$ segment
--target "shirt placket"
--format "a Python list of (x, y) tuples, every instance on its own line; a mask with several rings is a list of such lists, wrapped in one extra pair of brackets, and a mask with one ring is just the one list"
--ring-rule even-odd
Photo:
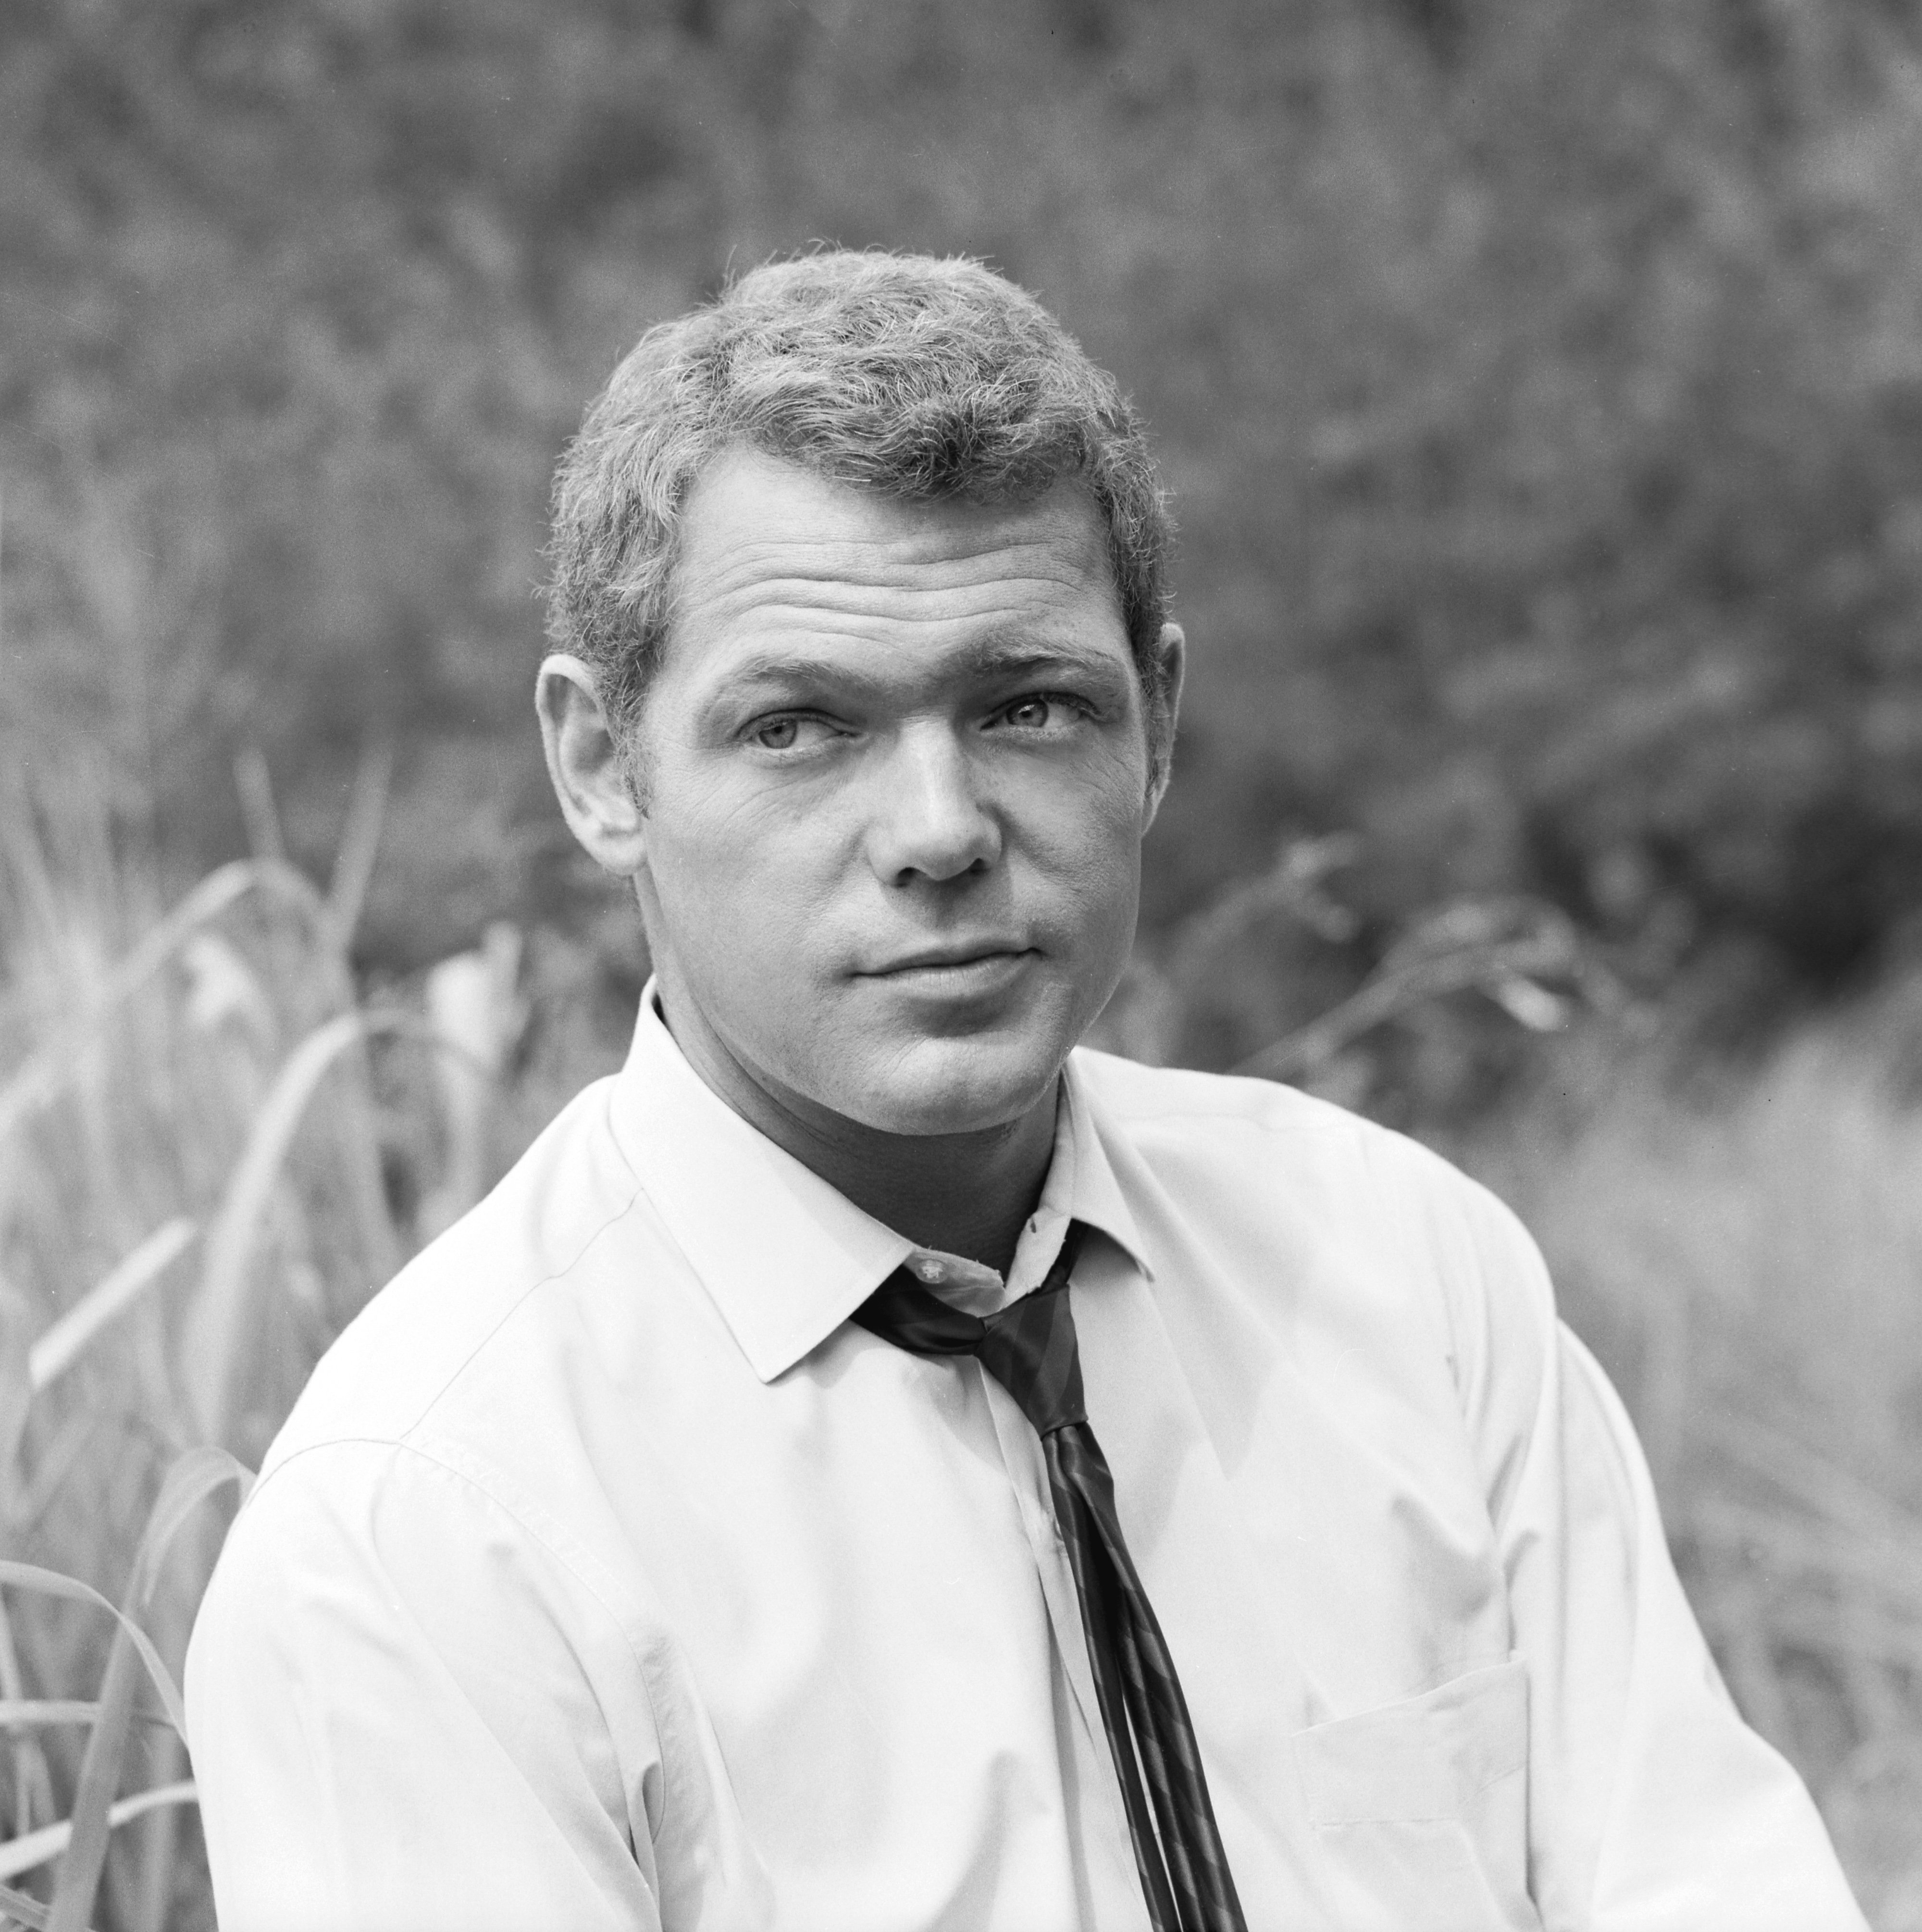
[[(1071, 1696), (1078, 1736), (1062, 1744), (1077, 1751), (1078, 1779), (1102, 1794), (1091, 1808), (1105, 1824), (1102, 1844), (1084, 1846), (1087, 1855), (1108, 1864), (1116, 1898), (1139, 1898), (1138, 1883), (1126, 1809), (1094, 1684), (1078, 1591), (1054, 1512), (1043, 1449), (1032, 1425), (1011, 1396), (979, 1362), (969, 1360), (959, 1366), (979, 1377), (1004, 1467), (1036, 1570), (1058, 1656)], [(1059, 1200), (1043, 1202), (1028, 1224), (1006, 1280), (991, 1268), (951, 1253), (920, 1249), (908, 1258), (907, 1267), (925, 1286), (967, 1312), (985, 1317), (1034, 1288), (1051, 1264), (1070, 1216)]]
[(1018, 1406), (980, 1363), (971, 1361), (966, 1366), (981, 1378), (1006, 1471), (1036, 1568), (1056, 1647), (1072, 1696), (1079, 1730), (1080, 1762), (1102, 1795), (1101, 1808), (1108, 1826), (1105, 1845), (1086, 1848), (1091, 1856), (1103, 1855), (1132, 1888), (1135, 1870), (1126, 1814), (1100, 1713), (1078, 1598), (1066, 1546), (1057, 1525), (1041, 1442)]

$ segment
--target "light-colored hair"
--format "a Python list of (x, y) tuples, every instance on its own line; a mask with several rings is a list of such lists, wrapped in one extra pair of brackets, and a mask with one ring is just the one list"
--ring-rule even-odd
[(547, 602), (550, 641), (589, 665), (614, 729), (628, 739), (667, 632), (679, 515), (695, 478), (724, 448), (749, 447), (862, 490), (912, 501), (1021, 502), (1070, 476), (1084, 483), (1104, 523), (1123, 616), (1146, 699), (1157, 766), (1164, 752), (1166, 700), (1157, 643), (1165, 614), (1170, 519), (1140, 422), (1117, 385), (1033, 298), (976, 261), (834, 250), (763, 266), (735, 280), (711, 304), (647, 331), (617, 368), (563, 457), (556, 478)]

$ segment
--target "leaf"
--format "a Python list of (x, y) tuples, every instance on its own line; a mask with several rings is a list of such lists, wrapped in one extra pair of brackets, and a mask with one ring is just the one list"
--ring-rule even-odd
[(289, 1054), (254, 1118), (247, 1140), (209, 1230), (202, 1282), (188, 1316), (182, 1371), (198, 1432), (207, 1441), (220, 1442), (226, 1433), (232, 1382), (245, 1332), (248, 1268), (287, 1155), (313, 1096), (337, 1059), (368, 1036), (369, 1017), (355, 1011), (338, 1015), (310, 1032)]
[[(63, 1820), (0, 1845), (0, 1881), (46, 1864), (66, 1850), (71, 1838), (71, 1821)], [(115, 1828), (162, 1806), (197, 1802), (197, 1790), (192, 1781), (181, 1781), (134, 1794), (114, 1804), (109, 1814), (109, 1822)]]
[(97, 1702), (70, 1700), (43, 1700), (0, 1698), (0, 1729), (48, 1726), (70, 1724), (91, 1724), (98, 1714), (99, 1706)]
[[(94, 1904), (113, 1822), (112, 1814), (138, 1679), (136, 1646), (142, 1657), (152, 1649), (129, 1616), (120, 1617), (121, 1631), (109, 1654), (97, 1718), (82, 1760), (71, 1811), (71, 1839), (60, 1866), (50, 1924), (51, 1932), (83, 1932)], [(129, 1610), (144, 1610), (151, 1603), (166, 1553), (179, 1530), (195, 1509), (215, 1491), (232, 1482), (245, 1495), (253, 1476), (229, 1454), (214, 1447), (188, 1450), (170, 1466), (151, 1511), (133, 1561), (127, 1596)], [(184, 1738), (184, 1711), (176, 1726)]]
[(445, 1048), (437, 1033), (414, 1016), (400, 1012), (351, 1010), (315, 1028), (289, 1054), (254, 1117), (247, 1140), (208, 1233), (202, 1282), (187, 1319), (182, 1371), (198, 1432), (205, 1440), (218, 1442), (227, 1432), (235, 1376), (246, 1329), (248, 1268), (282, 1170), (309, 1105), (330, 1070), (351, 1049), (378, 1034), (409, 1034)]
[(0, 1884), (0, 1914), (38, 1931), (49, 1924), (49, 1909), (28, 1894), (11, 1887)]
[(127, 1634), (154, 1684), (169, 1721), (184, 1739), (185, 1724), (183, 1700), (169, 1671), (145, 1632), (99, 1592), (78, 1580), (37, 1566), (9, 1560), (0, 1560), (0, 1585), (8, 1584), (94, 1606), (112, 1616)]
[(100, 1712), (89, 1736), (76, 1783), (70, 1822), (70, 1834), (56, 1878), (49, 1932), (83, 1932), (92, 1911), (112, 1826), (112, 1811), (120, 1775), (137, 1675), (134, 1650), (124, 1640), (116, 1640), (110, 1651), (100, 1697)]
[(97, 1335), (164, 1274), (199, 1232), (194, 1222), (184, 1216), (170, 1220), (145, 1238), (65, 1314), (37, 1337), (26, 1357), (27, 1377), (32, 1391), (40, 1392), (71, 1366)]
[[(30, 1730), (16, 1730), (13, 1732), (11, 1751), (14, 1789), (13, 1829), (17, 1836), (32, 1829), (36, 1802), (49, 1817), (55, 1809), (51, 1775), (38, 1738)], [(28, 1701), (10, 1622), (4, 1602), (0, 1602), (0, 1691), (9, 1702), (23, 1703)]]
[(142, 1610), (150, 1602), (162, 1562), (178, 1530), (199, 1504), (229, 1483), (234, 1484), (243, 1503), (255, 1480), (253, 1474), (226, 1450), (212, 1445), (203, 1445), (185, 1452), (171, 1465), (150, 1512), (136, 1558), (130, 1596)]
[(0, 1278), (0, 1504), (7, 1520), (14, 1519), (19, 1493), (17, 1459), (32, 1398), (28, 1337), (32, 1326), (31, 1312), (22, 1294)]
[(1486, 988), (1491, 997), (1520, 1024), (1536, 1032), (1552, 1033), (1563, 1030), (1569, 1024), (1574, 1003), (1543, 988), (1525, 976), (1516, 974), (1496, 980)]
[(325, 910), (334, 943), (344, 954), (351, 942), (371, 878), (385, 820), (394, 763), (394, 747), (391, 740), (377, 736), (364, 746), (349, 796), (346, 821), (331, 873)]
[(326, 952), (343, 999), (351, 994), (344, 958), (331, 944), (331, 927), (325, 904), (310, 883), (292, 866), (274, 861), (243, 860), (223, 866), (201, 881), (116, 966), (98, 997), (58, 1034), (30, 1054), (0, 1088), (0, 1140), (58, 1093), (80, 1063), (82, 1048), (103, 1019), (148, 980), (200, 926), (220, 916), (242, 897), (256, 890), (292, 908), (316, 935), (329, 942)]

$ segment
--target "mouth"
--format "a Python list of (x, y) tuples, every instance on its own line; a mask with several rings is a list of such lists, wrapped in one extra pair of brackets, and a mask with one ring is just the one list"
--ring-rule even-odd
[(1015, 975), (1039, 956), (1036, 950), (997, 941), (969, 943), (925, 950), (896, 959), (862, 976), (894, 985), (958, 991), (985, 987)]

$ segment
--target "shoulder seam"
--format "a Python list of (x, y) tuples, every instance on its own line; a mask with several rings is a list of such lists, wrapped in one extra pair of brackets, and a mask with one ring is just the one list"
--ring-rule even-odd
[(439, 1388), (426, 1399), (415, 1418), (402, 1432), (403, 1438), (421, 1426), (481, 1352), (529, 1298), (571, 1270), (607, 1231), (631, 1210), (642, 1188), (630, 1166), (631, 1190), (618, 1208), (607, 1215), (584, 1237), (564, 1264), (542, 1275), (514, 1296), (492, 1324), (448, 1373)]
[(622, 1163), (630, 1174), (631, 1190), (618, 1208), (609, 1214), (585, 1236), (565, 1263), (542, 1274), (516, 1293), (433, 1392), (422, 1399), (412, 1418), (390, 1436), (327, 1436), (302, 1447), (262, 1474), (255, 1487), (256, 1492), (293, 1460), (335, 1442), (386, 1442), (400, 1447), (413, 1431), (421, 1427), (478, 1355), (532, 1296), (566, 1274), (607, 1230), (629, 1213), (645, 1190), (623, 1156)]

